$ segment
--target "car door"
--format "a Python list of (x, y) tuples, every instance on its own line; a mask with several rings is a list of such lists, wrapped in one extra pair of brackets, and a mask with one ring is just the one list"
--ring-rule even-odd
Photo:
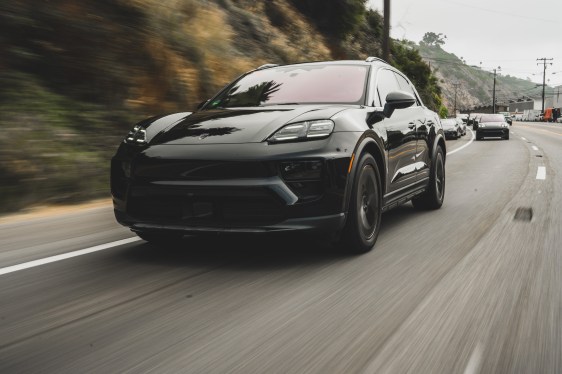
[[(382, 126), (387, 136), (386, 148), (388, 164), (387, 166), (388, 174), (386, 181), (386, 191), (391, 194), (415, 182), (417, 175), (415, 162), (416, 158), (416, 119), (419, 117), (417, 108), (396, 109), (391, 117), (383, 119), (377, 126)], [(389, 69), (380, 69), (377, 74), (376, 93), (383, 107), (385, 105), (387, 93), (401, 90), (397, 77), (395, 72)]]
[(434, 113), (424, 107), (414, 87), (405, 77), (400, 74), (396, 74), (401, 89), (411, 94), (416, 98), (416, 102), (412, 107), (408, 108), (411, 115), (415, 118), (414, 122), (416, 125), (416, 150), (414, 163), (416, 171), (416, 181), (426, 179), (429, 175), (429, 168), (431, 157), (429, 153), (430, 150), (429, 139), (430, 132), (435, 125), (434, 121), (436, 120)]

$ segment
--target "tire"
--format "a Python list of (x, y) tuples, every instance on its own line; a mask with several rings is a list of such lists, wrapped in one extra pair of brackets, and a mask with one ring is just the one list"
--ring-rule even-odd
[(370, 251), (373, 247), (379, 234), (382, 210), (382, 198), (381, 179), (379, 170), (375, 160), (370, 154), (364, 154), (357, 165), (357, 172), (354, 180), (346, 224), (339, 241), (338, 246), (342, 251), (353, 254), (361, 254)]
[(428, 190), (418, 197), (411, 200), (416, 209), (425, 210), (432, 210), (439, 209), (443, 203), (445, 191), (445, 161), (442, 148), (438, 147), (435, 157), (432, 163), (429, 182), (429, 186)]
[(135, 232), (140, 238), (146, 241), (150, 244), (155, 245), (171, 245), (179, 243), (184, 236), (179, 234), (173, 233), (165, 233), (143, 232)]
[(510, 133), (506, 134), (504, 138), (505, 140), (509, 140), (509, 136), (510, 138), (509, 134)]

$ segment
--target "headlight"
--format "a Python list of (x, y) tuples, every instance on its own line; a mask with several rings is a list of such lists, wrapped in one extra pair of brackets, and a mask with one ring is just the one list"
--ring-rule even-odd
[(273, 143), (306, 140), (311, 140), (325, 138), (331, 134), (334, 128), (334, 123), (330, 120), (316, 120), (312, 121), (307, 121), (289, 124), (280, 129), (268, 138), (268, 141)]
[(485, 127), (487, 126), (484, 124), (479, 124), (476, 126), (484, 128)]
[(141, 145), (146, 144), (146, 130), (137, 124), (133, 129), (129, 132), (124, 140), (124, 143)]

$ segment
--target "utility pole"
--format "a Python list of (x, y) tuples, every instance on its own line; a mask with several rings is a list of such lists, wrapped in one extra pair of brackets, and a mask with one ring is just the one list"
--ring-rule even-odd
[[(546, 87), (545, 81), (547, 62), (547, 61), (551, 61), (554, 59), (552, 58), (538, 58), (537, 61), (542, 61), (543, 67), (543, 75), (542, 94), (542, 112), (541, 110), (542, 115), (544, 115), (545, 105), (545, 85)], [(538, 66), (542, 63), (537, 63)], [(548, 64), (552, 65), (552, 62)]]
[(453, 83), (453, 85), (455, 88), (454, 105), (454, 110), (453, 112), (456, 117), (457, 103), (457, 88), (462, 84), (459, 82), (456, 83)]
[(501, 68), (499, 65), (497, 69), (495, 68), (493, 69), (494, 73), (493, 78), (493, 95), (492, 102), (493, 100), (492, 106), (493, 112), (495, 115), (496, 111), (496, 74), (497, 76), (496, 70), (501, 70)]
[(384, 0), (383, 19), (384, 17), (383, 24), (383, 37), (382, 46), (383, 52), (383, 59), (387, 62), (389, 62), (390, 46), (390, 39), (389, 35), (390, 31), (390, 0)]

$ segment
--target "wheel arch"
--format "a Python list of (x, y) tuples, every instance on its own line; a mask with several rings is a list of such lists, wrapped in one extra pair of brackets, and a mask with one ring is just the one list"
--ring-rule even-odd
[(443, 161), (446, 162), (446, 157), (447, 153), (446, 148), (446, 143), (444, 138), (441, 134), (437, 134), (436, 137), (433, 149), (432, 150), (432, 160), (433, 160), (437, 151), (437, 147), (441, 147), (443, 152)]
[(372, 132), (372, 133), (363, 135), (359, 140), (353, 152), (344, 195), (343, 206), (343, 211), (348, 212), (349, 208), (349, 204), (355, 179), (357, 177), (358, 167), (358, 163), (364, 153), (369, 153), (375, 160), (379, 171), (381, 182), (381, 190), (383, 197), (386, 192), (387, 167), (383, 149), (384, 149), (383, 142), (377, 135), (376, 133)]

